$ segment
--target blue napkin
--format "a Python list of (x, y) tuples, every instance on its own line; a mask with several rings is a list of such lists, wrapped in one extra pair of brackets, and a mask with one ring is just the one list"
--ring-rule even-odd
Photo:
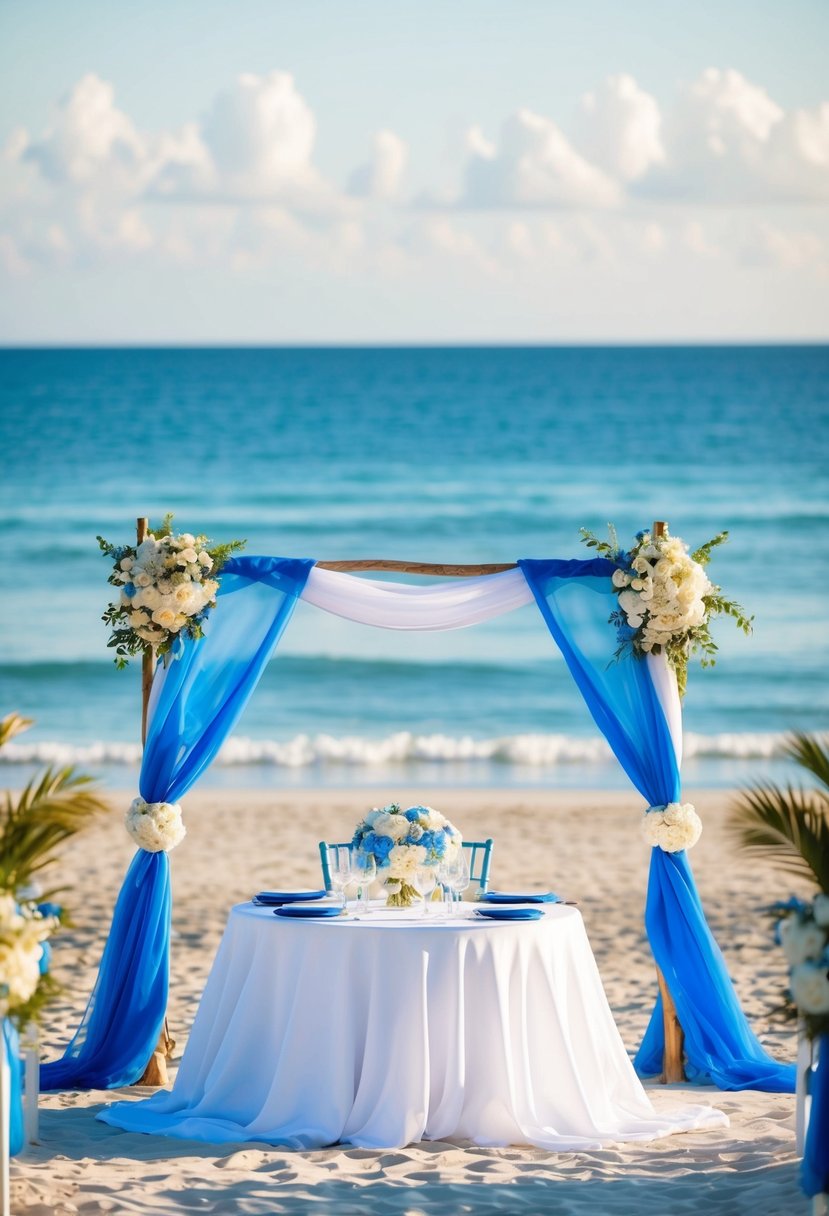
[(279, 906), (295, 902), (305, 902), (323, 899), (328, 893), (324, 890), (314, 891), (293, 892), (283, 891), (263, 891), (254, 896), (254, 902), (268, 906)]
[(341, 906), (304, 904), (295, 902), (274, 909), (274, 914), (278, 916), (298, 918), (316, 918), (333, 917), (341, 915), (342, 911)]
[(560, 902), (559, 896), (551, 892), (522, 894), (518, 893), (488, 892), (480, 896), (480, 901), (495, 904), (535, 904)]
[(476, 909), (476, 915), (484, 918), (504, 920), (537, 920), (543, 917), (544, 913), (541, 908), (517, 907), (492, 907), (490, 908), (480, 908)]

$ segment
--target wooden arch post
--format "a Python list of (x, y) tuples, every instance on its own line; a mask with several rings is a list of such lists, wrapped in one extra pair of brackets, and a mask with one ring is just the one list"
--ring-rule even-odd
[[(157, 1087), (167, 1086), (169, 1080), (166, 1062), (171, 1055), (175, 1044), (169, 1033), (167, 1019), (165, 1015), (158, 1042), (144, 1071), (136, 1084)], [(148, 709), (154, 670), (154, 652), (145, 651), (142, 657), (141, 688), (142, 696), (141, 731), (142, 747), (146, 742)], [(136, 521), (136, 536), (138, 546), (146, 539), (149, 529), (149, 522), (147, 517), (139, 517)]]
[[(662, 1003), (664, 1040), (663, 1051), (663, 1070), (659, 1079), (661, 1083), (678, 1083), (686, 1080), (684, 1065), (684, 1034), (676, 1010), (674, 1002), (660, 968), (656, 966), (658, 985)], [(652, 537), (659, 538), (666, 534), (668, 527), (667, 522), (658, 520), (653, 522)]]

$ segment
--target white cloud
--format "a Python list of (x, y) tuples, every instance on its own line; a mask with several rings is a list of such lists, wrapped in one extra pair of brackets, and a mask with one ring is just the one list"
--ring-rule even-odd
[(322, 182), (311, 162), (316, 132), (316, 122), (312, 111), (297, 90), (292, 75), (275, 70), (263, 78), (249, 73), (240, 75), (233, 87), (220, 93), (215, 99), (203, 127), (203, 139), (212, 159), (218, 188), (230, 194), (245, 197), (273, 197), (286, 189), (315, 190)]
[(407, 162), (408, 152), (405, 142), (392, 131), (383, 129), (374, 136), (371, 158), (369, 162), (358, 167), (351, 176), (349, 183), (349, 191), (354, 195), (386, 200), (392, 200), (399, 195), (402, 176)]
[(708, 69), (682, 93), (667, 123), (665, 168), (657, 168), (641, 189), (682, 199), (734, 205), (762, 202), (807, 202), (829, 200), (829, 104), (825, 103), (814, 110), (800, 110), (787, 114), (764, 90), (734, 70)]
[(653, 164), (661, 163), (665, 157), (661, 134), (661, 113), (656, 100), (641, 88), (629, 74), (608, 77), (599, 90), (585, 94), (582, 100), (578, 125), (578, 144), (589, 159), (623, 181), (631, 181), (643, 176)]
[(539, 207), (602, 207), (612, 205), (619, 200), (620, 192), (616, 183), (607, 175), (584, 159), (573, 147), (556, 124), (550, 119), (523, 108), (505, 121), (497, 146), (488, 142), (477, 127), (471, 128), (467, 137), (468, 159), (465, 171), (464, 189), (460, 205), (468, 207), (528, 208)]
[(766, 222), (759, 222), (745, 235), (740, 250), (740, 260), (744, 265), (760, 267), (774, 267), (786, 270), (795, 270), (805, 267), (813, 267), (825, 262), (826, 250), (822, 241), (813, 232), (785, 231)]
[(37, 165), (47, 179), (56, 184), (68, 182), (82, 185), (106, 178), (108, 185), (138, 189), (147, 179), (148, 151), (146, 142), (127, 115), (115, 107), (113, 86), (91, 73), (83, 77), (63, 100), (56, 111), (53, 123), (39, 140), (30, 141), (25, 132), (16, 132), (16, 140), (20, 157)]

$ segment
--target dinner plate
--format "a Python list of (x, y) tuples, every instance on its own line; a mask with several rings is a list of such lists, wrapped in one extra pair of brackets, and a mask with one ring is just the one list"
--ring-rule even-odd
[(481, 901), (493, 904), (532, 904), (560, 902), (559, 897), (552, 892), (542, 893), (525, 893), (487, 892), (480, 897)]
[(341, 906), (323, 905), (307, 905), (299, 903), (291, 903), (274, 909), (274, 915), (297, 918), (319, 918), (340, 916), (342, 912)]
[(494, 907), (492, 908), (480, 908), (476, 909), (476, 915), (484, 918), (506, 920), (536, 920), (541, 918), (544, 914), (540, 908)]
[(312, 891), (293, 892), (283, 891), (261, 891), (253, 899), (260, 904), (271, 906), (279, 906), (300, 901), (307, 902), (322, 899), (328, 893), (324, 890)]

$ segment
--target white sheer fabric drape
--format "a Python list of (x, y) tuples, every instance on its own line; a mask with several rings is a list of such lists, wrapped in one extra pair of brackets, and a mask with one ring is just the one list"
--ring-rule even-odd
[(443, 581), (439, 584), (415, 585), (371, 580), (344, 573), (313, 568), (300, 598), (328, 612), (359, 623), (397, 630), (433, 631), (463, 628), (500, 615), (532, 602), (533, 595), (521, 570), (517, 568), (492, 575)]

